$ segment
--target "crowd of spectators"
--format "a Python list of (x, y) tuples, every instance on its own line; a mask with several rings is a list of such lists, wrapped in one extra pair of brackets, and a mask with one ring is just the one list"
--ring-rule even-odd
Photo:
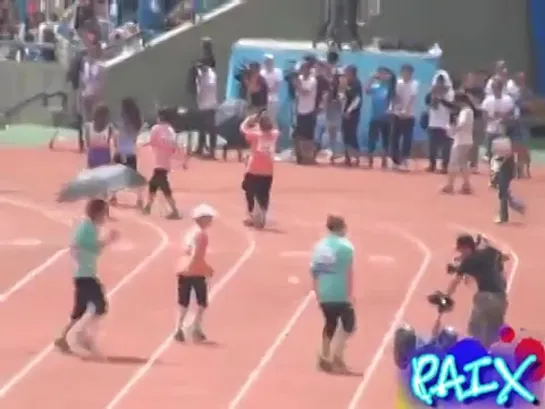
[[(528, 86), (525, 73), (510, 73), (504, 60), (498, 61), (493, 70), (471, 72), (462, 77), (451, 76), (446, 70), (437, 70), (430, 88), (426, 90), (426, 105), (423, 113), (417, 110), (416, 100), (422, 86), (428, 88), (429, 84), (420, 84), (414, 78), (414, 67), (405, 64), (398, 73), (388, 67), (379, 67), (375, 73), (358, 72), (355, 66), (341, 67), (337, 53), (333, 51), (323, 60), (310, 55), (288, 72), (279, 71), (270, 55), (264, 56), (263, 61), (252, 62), (235, 74), (240, 83), (240, 97), (256, 108), (265, 108), (274, 113), (278, 111), (278, 90), (281, 83), (287, 81), (293, 109), (293, 151), (298, 164), (314, 164), (318, 154), (324, 150), (332, 163), (344, 158), (345, 165), (359, 165), (361, 159), (371, 168), (379, 143), (381, 147), (381, 168), (407, 170), (413, 149), (414, 128), (421, 125), (427, 132), (429, 172), (448, 173), (452, 147), (457, 143), (453, 134), (462, 105), (471, 107), (474, 114), (473, 133), (466, 162), (476, 173), (479, 161), (479, 146), (483, 146), (486, 153), (482, 159), (489, 159), (492, 142), (500, 136), (509, 135), (516, 151), (524, 152), (541, 103)], [(364, 104), (371, 106), (371, 120), (363, 126), (367, 135), (367, 146), (360, 146), (361, 110)]]
[(56, 61), (55, 43), (56, 43), (55, 35), (58, 18), (55, 13), (51, 13), (47, 19), (44, 12), (40, 11), (35, 2), (31, 2), (24, 19), (19, 18), (15, 4), (12, 0), (0, 0), (0, 39), (2, 42), (0, 48), (3, 52), (0, 54), (4, 59), (8, 59), (20, 61), (42, 61), (49, 62)]

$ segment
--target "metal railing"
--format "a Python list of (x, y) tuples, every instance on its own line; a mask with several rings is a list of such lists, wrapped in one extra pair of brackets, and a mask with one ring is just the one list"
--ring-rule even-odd
[[(53, 92), (40, 92), (19, 102), (0, 113), (0, 129), (5, 129), (5, 127), (21, 120), (23, 111), (26, 109), (31, 107), (35, 109), (38, 107), (41, 108), (41, 114), (34, 120), (29, 116), (24, 116), (24, 122), (29, 122), (29, 118), (33, 122), (43, 123), (41, 119), (52, 120), (51, 116), (54, 115), (53, 111), (62, 112), (66, 112), (68, 107), (68, 96), (66, 92), (62, 91), (57, 91)], [(53, 102), (58, 99), (59, 103), (53, 106)], [(44, 119), (43, 110), (46, 109), (47, 111)]]

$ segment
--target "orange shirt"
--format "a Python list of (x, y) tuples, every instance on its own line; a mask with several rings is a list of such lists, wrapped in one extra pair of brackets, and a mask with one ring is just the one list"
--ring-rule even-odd
[(247, 162), (246, 172), (251, 174), (263, 176), (270, 176), (273, 174), (274, 164), (274, 159), (276, 151), (276, 145), (279, 135), (279, 131), (275, 129), (269, 132), (262, 132), (255, 127), (249, 128), (241, 127), (241, 131), (244, 135), (250, 146), (250, 155)]
[(202, 276), (207, 277), (212, 275), (213, 271), (206, 260), (208, 245), (208, 235), (206, 231), (198, 227), (193, 227), (185, 236), (183, 246), (184, 253), (180, 262), (179, 271), (181, 275), (188, 276)]

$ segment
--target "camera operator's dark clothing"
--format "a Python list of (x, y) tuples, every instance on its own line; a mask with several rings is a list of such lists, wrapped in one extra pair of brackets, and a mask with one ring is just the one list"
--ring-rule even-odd
[(504, 294), (506, 291), (506, 281), (504, 276), (503, 267), (502, 254), (495, 248), (489, 246), (482, 249), (477, 249), (472, 254), (462, 261), (458, 267), (457, 272), (460, 275), (466, 275), (475, 279), (478, 291), (483, 292), (499, 293)]
[(504, 274), (503, 257), (502, 253), (493, 247), (489, 246), (477, 250), (463, 261), (457, 269), (458, 274), (470, 276), (474, 278), (477, 284), (478, 291), (473, 298), (473, 305), (468, 326), (468, 333), (479, 340), (484, 346), (488, 347), (497, 340), (499, 331), (503, 325), (508, 305), (506, 290), (507, 285)]

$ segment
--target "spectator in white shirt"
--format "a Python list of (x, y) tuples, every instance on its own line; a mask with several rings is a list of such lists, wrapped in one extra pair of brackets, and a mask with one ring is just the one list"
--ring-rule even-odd
[(411, 154), (413, 137), (415, 122), (415, 109), (416, 99), (418, 92), (418, 82), (413, 79), (414, 68), (410, 65), (403, 65), (400, 74), (396, 87), (396, 95), (394, 99), (392, 108), (394, 116), (391, 145), (391, 156), (394, 169), (398, 169), (400, 165), (408, 169), (408, 159)]
[(278, 112), (280, 87), (281, 87), (283, 80), (283, 74), (281, 70), (274, 65), (274, 57), (270, 54), (266, 54), (260, 75), (264, 78), (267, 84), (268, 92), (268, 103), (267, 108), (269, 117), (276, 121)]
[(317, 79), (312, 73), (312, 67), (310, 62), (304, 62), (300, 68), (298, 77), (294, 77), (294, 83), (296, 98), (296, 116), (294, 133), (295, 151), (298, 163), (314, 163), (314, 136), (316, 124)]
[(486, 138), (487, 160), (491, 159), (491, 154), (492, 142), (497, 138), (504, 135), (506, 131), (505, 123), (514, 117), (516, 107), (513, 98), (504, 92), (502, 81), (496, 80), (491, 84), (492, 94), (487, 96), (484, 100), (481, 107), (484, 115), (486, 126)]
[(501, 82), (503, 87), (501, 91), (509, 95), (514, 99), (518, 99), (519, 90), (514, 80), (509, 78), (509, 72), (505, 61), (497, 61), (495, 68), (495, 74), (489, 78), (486, 84), (485, 91), (486, 95), (492, 95), (493, 91), (492, 87), (494, 82), (497, 81)]
[(454, 107), (453, 103), (454, 99), (454, 92), (451, 81), (446, 72), (443, 72), (435, 77), (431, 91), (426, 97), (425, 101), (428, 106), (428, 123), (429, 161), (428, 172), (435, 172), (437, 167), (437, 159), (439, 152), (441, 155), (441, 173), (446, 174), (448, 170), (452, 140), (448, 134), (448, 130), (450, 126), (451, 111)]
[(213, 68), (201, 62), (198, 69), (196, 80), (197, 100), (197, 104), (199, 112), (199, 133), (196, 154), (203, 155), (207, 137), (209, 138), (209, 149), (207, 157), (211, 159), (215, 159), (215, 153), (217, 141), (217, 137), (215, 123), (215, 114), (218, 102), (217, 76)]
[(474, 108), (468, 95), (464, 93), (460, 93), (455, 95), (455, 101), (460, 107), (460, 109), (455, 126), (451, 129), (453, 141), (447, 183), (443, 189), (443, 193), (452, 193), (456, 176), (461, 176), (463, 182), (461, 189), (461, 194), (471, 194), (472, 191), (469, 179), (470, 175), (469, 166), (470, 158), (470, 154), (473, 144), (473, 136)]

